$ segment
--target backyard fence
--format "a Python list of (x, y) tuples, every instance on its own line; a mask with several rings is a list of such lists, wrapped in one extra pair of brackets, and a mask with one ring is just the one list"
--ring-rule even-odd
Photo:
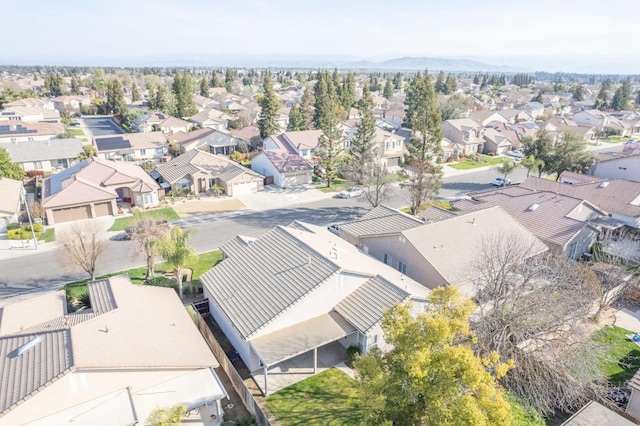
[(199, 330), (230, 380), (234, 388), (242, 400), (246, 408), (254, 417), (258, 425), (263, 426), (273, 426), (252, 394), (216, 339), (203, 317), (195, 305), (190, 313)]

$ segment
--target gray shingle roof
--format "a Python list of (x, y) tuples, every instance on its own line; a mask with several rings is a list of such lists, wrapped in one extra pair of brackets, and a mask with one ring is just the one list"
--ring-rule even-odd
[(15, 214), (19, 210), (19, 206), (23, 189), (22, 181), (9, 179), (8, 178), (0, 177), (0, 214), (5, 213), (11, 215)]
[(45, 141), (26, 141), (17, 143), (5, 144), (2, 147), (6, 149), (11, 159), (15, 163), (22, 163), (27, 162), (77, 158), (78, 154), (82, 151), (82, 143), (81, 139), (75, 138), (69, 139), (53, 139)]
[(423, 225), (425, 223), (420, 220), (383, 205), (379, 205), (368, 213), (358, 220), (340, 225), (340, 231), (350, 234), (356, 237), (369, 236), (393, 233), (397, 233)]
[(450, 218), (456, 216), (456, 213), (448, 210), (443, 209), (434, 205), (430, 206), (422, 212), (421, 216), (425, 223), (431, 223), (436, 222)]
[(339, 267), (294, 237), (282, 227), (277, 227), (249, 245), (243, 250), (236, 250), (232, 257), (228, 258), (201, 276), (201, 280), (226, 315), (245, 339), (250, 337), (338, 271)]
[[(44, 333), (0, 337), (0, 415), (4, 414), (22, 400), (36, 393), (47, 385), (69, 372), (73, 364), (70, 335), (69, 330), (58, 330)], [(19, 348), (37, 338), (41, 341), (25, 351), (20, 355), (16, 352)]]
[(375, 276), (370, 279), (351, 294), (340, 302), (334, 309), (361, 332), (366, 333), (380, 321), (385, 311), (397, 303), (405, 301), (409, 299), (410, 295), (389, 282), (380, 276)]
[(117, 308), (112, 289), (108, 279), (103, 279), (87, 283), (90, 297), (91, 310), (97, 314), (105, 313)]
[(278, 149), (276, 150), (266, 150), (262, 152), (279, 172), (285, 173), (289, 173), (305, 171), (314, 169), (309, 162), (299, 155), (294, 153), (290, 153), (283, 149)]
[(220, 246), (220, 250), (228, 257), (232, 257), (237, 255), (249, 245), (250, 241), (244, 240), (241, 236), (237, 235), (237, 236), (227, 241)]

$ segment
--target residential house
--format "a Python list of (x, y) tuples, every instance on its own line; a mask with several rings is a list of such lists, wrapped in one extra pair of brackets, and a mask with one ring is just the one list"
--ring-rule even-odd
[(214, 370), (219, 364), (173, 289), (149, 286), (133, 285), (126, 274), (87, 283), (90, 307), (69, 313), (64, 291), (49, 292), (26, 300), (5, 305), (1, 308), (0, 335), (0, 372), (4, 373), (0, 385), (0, 425), (52, 425), (71, 424), (94, 425), (103, 424), (124, 425), (145, 424), (154, 409), (184, 404), (188, 410), (199, 409), (199, 415), (192, 414), (188, 421), (218, 425), (222, 422), (223, 408), (220, 402), (227, 394)]
[(15, 107), (39, 108), (43, 108), (49, 110), (54, 110), (55, 108), (53, 101), (51, 99), (37, 98), (23, 98), (25, 99), (20, 99), (10, 102), (3, 104), (4, 109)]
[(579, 140), (588, 141), (594, 141), (597, 137), (597, 131), (595, 127), (590, 125), (581, 125), (565, 117), (553, 117), (543, 124), (544, 129), (552, 133), (558, 134), (561, 133), (570, 133), (576, 136)]
[(12, 121), (8, 121), (4, 122), (0, 122), (0, 145), (4, 143), (18, 142), (27, 141), (46, 140), (53, 138), (57, 135), (64, 132), (64, 125), (59, 123), (32, 122)]
[(118, 212), (117, 203), (128, 203), (144, 208), (159, 206), (159, 185), (137, 164), (101, 159), (94, 156), (58, 173), (44, 179), (43, 184), (42, 204), (45, 209), (48, 224), (53, 225), (58, 223), (112, 215)]
[(236, 138), (242, 141), (245, 146), (249, 148), (254, 148), (258, 147), (261, 141), (260, 135), (260, 131), (258, 127), (254, 125), (250, 125), (243, 128), (231, 131), (231, 134)]
[(20, 165), (25, 171), (36, 170), (41, 170), (47, 172), (57, 172), (74, 165), (78, 163), (78, 155), (82, 150), (83, 144), (80, 138), (72, 138), (68, 139), (55, 139), (19, 142), (1, 145), (8, 153), (12, 162)]
[(485, 145), (484, 146), (484, 153), (492, 153), (498, 155), (502, 155), (511, 150), (512, 150), (514, 144), (509, 138), (509, 137), (501, 133), (493, 128), (486, 128), (484, 134)]
[(628, 384), (628, 388), (631, 390), (631, 394), (625, 410), (625, 412), (631, 416), (638, 421), (640, 421), (640, 373), (636, 372)]
[(478, 123), (470, 119), (454, 119), (442, 122), (442, 128), (444, 137), (453, 143), (457, 143), (463, 146), (463, 151), (460, 153), (465, 155), (483, 152), (485, 143), (484, 136), (485, 129)]
[(484, 255), (483, 246), (489, 238), (502, 235), (506, 238), (515, 238), (523, 242), (532, 256), (546, 251), (547, 247), (506, 212), (498, 206), (436, 222), (427, 223), (385, 206), (378, 206), (358, 220), (340, 225), (339, 229), (341, 237), (370, 255), (429, 288), (450, 285), (458, 287), (464, 295), (473, 296), (481, 284), (478, 280), (479, 276), (473, 265)]
[(573, 259), (579, 259), (584, 253), (588, 253), (592, 245), (598, 241), (600, 230), (596, 220), (607, 216), (607, 214), (590, 203), (584, 200), (548, 191), (537, 191), (520, 187), (509, 187), (498, 190), (474, 194), (471, 199), (458, 200), (451, 203), (454, 211), (469, 212), (499, 206), (532, 234), (547, 245), (551, 253)]
[[(345, 360), (347, 347), (358, 346), (363, 354), (373, 347), (387, 348), (380, 325), (384, 311), (396, 304), (414, 300), (417, 305), (424, 306), (428, 290), (400, 272), (378, 261), (340, 239), (325, 228), (295, 221), (288, 226), (279, 226), (257, 239), (239, 236), (222, 245), (224, 260), (201, 276), (205, 297), (209, 302), (210, 312), (266, 394)], [(295, 364), (297, 372), (291, 376), (288, 371)], [(289, 374), (289, 383), (282, 383)]]
[(22, 181), (9, 179), (5, 177), (0, 177), (0, 233), (6, 233), (8, 224), (18, 222), (19, 214), (25, 193)]
[[(548, 191), (588, 201), (598, 208), (609, 213), (612, 220), (617, 221), (632, 228), (640, 228), (640, 182), (623, 179), (616, 179), (608, 180), (595, 177), (587, 182), (570, 184), (529, 176), (519, 187), (543, 191)], [(563, 172), (561, 179), (569, 179), (575, 175), (580, 176), (585, 175)]]
[(622, 152), (600, 152), (596, 154), (595, 162), (589, 170), (589, 174), (596, 177), (604, 179), (625, 179), (633, 181), (640, 182), (640, 143), (636, 143), (638, 149), (628, 153)]
[(192, 125), (191, 123), (176, 117), (160, 112), (150, 112), (132, 121), (133, 129), (137, 132), (154, 132), (159, 131), (165, 133), (174, 133), (179, 131), (188, 132)]
[(636, 423), (626, 418), (617, 412), (595, 401), (589, 401), (589, 402), (564, 422), (561, 426), (600, 426), (604, 425), (611, 426), (631, 426), (636, 425)]
[(229, 122), (234, 119), (234, 117), (222, 111), (212, 108), (207, 108), (190, 117), (189, 121), (202, 128), (209, 128), (221, 131), (227, 130)]
[(441, 145), (443, 152), (443, 159), (445, 162), (458, 160), (464, 151), (464, 145), (460, 143), (455, 143), (444, 137), (441, 141)]
[(51, 99), (54, 105), (54, 108), (59, 111), (63, 115), (70, 114), (74, 112), (79, 112), (84, 105), (86, 107), (91, 106), (91, 100), (87, 97), (83, 96), (71, 95), (63, 95)]
[(620, 111), (616, 112), (611, 112), (610, 116), (626, 124), (626, 127), (628, 127), (631, 134), (640, 133), (640, 114), (635, 111)]
[(227, 133), (210, 128), (204, 128), (186, 133), (178, 132), (167, 137), (170, 143), (175, 143), (180, 146), (182, 153), (194, 149), (198, 149), (205, 150), (213, 154), (230, 156), (235, 151), (239, 141), (238, 139)]
[(395, 109), (386, 111), (383, 118), (387, 122), (394, 126), (394, 130), (401, 128), (404, 122), (405, 118), (405, 109)]
[(15, 106), (6, 108), (0, 111), (0, 122), (7, 121), (38, 122), (60, 123), (60, 113), (54, 109), (47, 109), (43, 107), (25, 107)]
[(274, 184), (279, 187), (284, 188), (301, 185), (309, 184), (312, 182), (313, 166), (302, 156), (298, 152), (293, 146), (285, 142), (281, 134), (265, 139), (267, 149), (263, 149), (261, 153), (252, 159), (251, 169), (265, 176), (265, 184)]
[(572, 120), (580, 125), (591, 126), (595, 127), (599, 131), (601, 131), (610, 124), (610, 118), (607, 113), (594, 109), (576, 112), (572, 117)]
[(199, 111), (202, 111), (208, 108), (212, 107), (215, 102), (214, 100), (208, 97), (202, 96), (198, 94), (197, 94), (193, 96), (194, 103)]
[(184, 192), (187, 190), (192, 193), (199, 193), (206, 192), (215, 185), (222, 187), (225, 193), (230, 196), (236, 196), (249, 193), (254, 193), (263, 190), (263, 176), (225, 157), (194, 149), (178, 156), (166, 164), (162, 164), (156, 167), (154, 175), (157, 174), (163, 187)]
[(375, 144), (373, 150), (374, 156), (378, 157), (382, 166), (388, 169), (396, 168), (402, 164), (405, 151), (404, 137), (381, 129), (376, 126), (374, 137), (374, 142)]
[(129, 133), (116, 135), (102, 136), (94, 138), (94, 142), (97, 152), (97, 156), (103, 159), (109, 159), (126, 161), (141, 162), (151, 161), (158, 162), (168, 160), (169, 152), (169, 143), (165, 134), (159, 131), (145, 133)]
[(529, 102), (519, 106), (518, 109), (520, 109), (528, 112), (531, 117), (535, 120), (538, 117), (543, 115), (545, 109), (544, 105), (538, 102)]
[(507, 119), (497, 111), (483, 110), (478, 111), (474, 111), (470, 113), (468, 118), (476, 122), (482, 126), (482, 127), (486, 127), (489, 123), (493, 122), (497, 122), (508, 123)]
[(534, 121), (535, 118), (529, 111), (509, 108), (507, 109), (496, 111), (503, 119), (496, 121), (504, 122), (505, 119), (507, 124), (515, 124), (525, 122)]
[[(279, 135), (271, 136), (267, 138), (263, 141), (263, 150), (279, 149), (283, 146), (291, 147), (295, 152), (306, 160), (311, 161), (318, 146), (319, 140), (322, 134), (322, 130), (306, 130), (302, 131), (291, 131), (285, 132)], [(276, 143), (275, 139), (279, 140)]]
[(486, 126), (485, 133), (488, 129), (492, 129), (498, 132), (512, 143), (512, 149), (520, 149), (521, 145), (522, 139), (527, 136), (535, 138), (538, 128), (533, 122), (527, 122), (515, 124), (506, 124), (502, 122), (491, 122)]

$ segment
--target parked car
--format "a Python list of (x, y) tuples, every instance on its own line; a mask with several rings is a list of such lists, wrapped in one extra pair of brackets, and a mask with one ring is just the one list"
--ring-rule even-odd
[(362, 188), (356, 187), (350, 187), (345, 190), (341, 191), (337, 196), (339, 198), (348, 198), (361, 196), (364, 194), (364, 190)]
[(521, 151), (517, 150), (506, 151), (506, 155), (519, 159), (524, 158), (524, 154)]
[(498, 186), (498, 187), (510, 185), (511, 184), (511, 180), (507, 178), (502, 177), (498, 177), (492, 182), (494, 186)]
[(73, 127), (77, 127), (80, 126), (80, 123), (76, 121), (73, 121), (68, 124)]

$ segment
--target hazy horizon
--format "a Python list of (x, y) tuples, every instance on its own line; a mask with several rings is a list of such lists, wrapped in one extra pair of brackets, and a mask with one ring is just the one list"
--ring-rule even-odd
[(466, 59), (497, 66), (502, 65), (529, 71), (640, 74), (640, 53), (628, 48), (636, 35), (631, 21), (625, 23), (623, 16), (636, 16), (640, 11), (640, 2), (625, 0), (608, 1), (606, 11), (598, 0), (560, 2), (541, 0), (532, 6), (499, 0), (486, 4), (470, 0), (458, 0), (444, 4), (431, 0), (416, 2), (410, 0), (351, 2), (328, 0), (319, 5), (286, 0), (269, 2), (250, 0), (223, 3), (201, 0), (184, 0), (179, 2), (138, 0), (133, 4), (120, 0), (93, 2), (70, 0), (58, 3), (42, 0), (33, 0), (26, 8), (15, 1), (3, 6), (4, 33), (13, 37), (12, 43), (4, 44), (0, 62), (4, 64), (135, 66), (162, 66), (162, 62), (182, 61), (184, 66), (221, 66), (226, 64), (212, 62), (232, 57), (255, 60), (261, 57), (325, 57), (375, 61), (403, 57), (422, 57)]

